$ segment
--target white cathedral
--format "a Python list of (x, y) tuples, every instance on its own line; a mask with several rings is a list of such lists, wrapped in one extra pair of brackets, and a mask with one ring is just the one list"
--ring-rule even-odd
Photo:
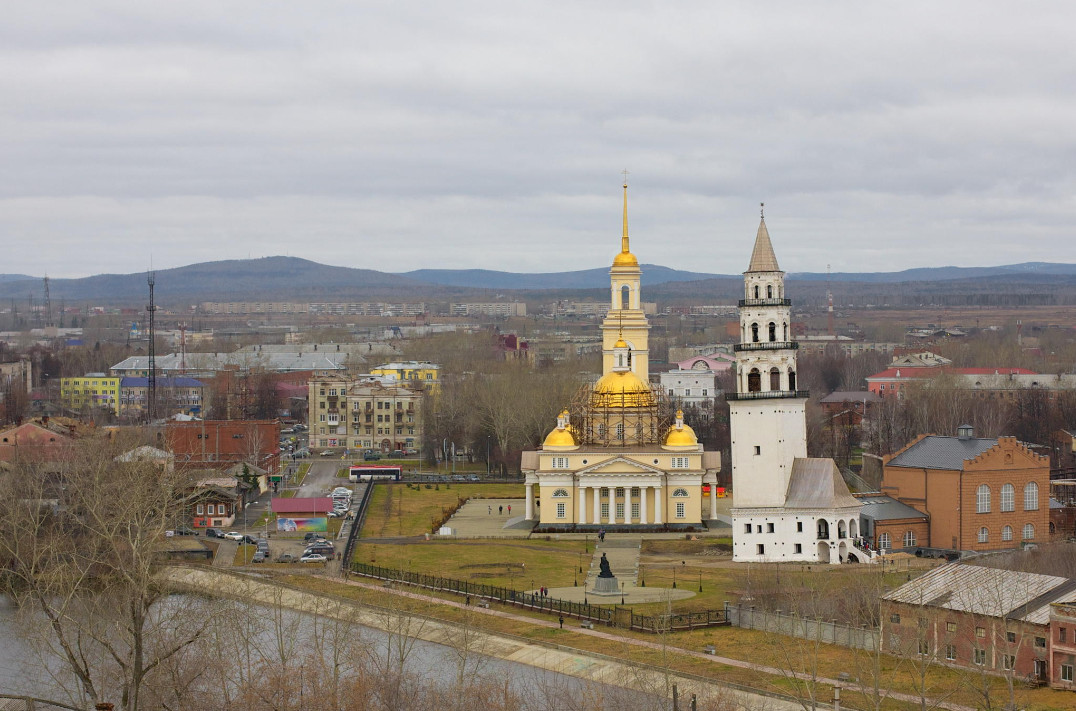
[(832, 459), (807, 458), (805, 405), (809, 394), (796, 388), (796, 353), (798, 345), (791, 336), (790, 301), (785, 295), (784, 272), (780, 271), (763, 216), (760, 224), (748, 268), (744, 275), (744, 298), (740, 300), (740, 342), (736, 347), (736, 392), (727, 394), (731, 423), (733, 561), (742, 562), (869, 562), (870, 556), (852, 542), (858, 536), (861, 505), (852, 495)]

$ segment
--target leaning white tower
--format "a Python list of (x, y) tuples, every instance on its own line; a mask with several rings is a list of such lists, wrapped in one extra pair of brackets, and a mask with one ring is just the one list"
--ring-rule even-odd
[(796, 372), (796, 353), (798, 345), (791, 336), (790, 301), (785, 295), (784, 275), (777, 262), (763, 216), (759, 226), (749, 266), (744, 275), (744, 298), (740, 300), (740, 342), (736, 347), (736, 393), (727, 395), (730, 408), (733, 504), (732, 514), (734, 540), (746, 534), (750, 525), (750, 545), (734, 545), (734, 560), (773, 560), (780, 534), (780, 523), (795, 459), (807, 457), (805, 411), (808, 393), (797, 389)]

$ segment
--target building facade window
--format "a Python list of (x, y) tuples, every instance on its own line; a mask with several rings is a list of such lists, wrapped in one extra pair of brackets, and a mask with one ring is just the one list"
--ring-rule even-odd
[(1073, 664), (1061, 664), (1061, 681), (1073, 682)]
[(686, 506), (684, 502), (677, 502), (675, 506), (676, 516), (678, 518), (686, 518)]
[(957, 658), (956, 649), (955, 645), (947, 644), (945, 647), (945, 659), (948, 661), (955, 661)]
[(556, 505), (556, 516), (558, 519), (562, 519), (566, 518), (566, 504), (563, 502), (558, 502)]
[(1025, 485), (1024, 492), (1024, 510), (1029, 511), (1038, 510), (1039, 506), (1039, 494), (1037, 482), (1029, 482)]
[(917, 546), (917, 538), (915, 532), (911, 530), (909, 530), (904, 533), (903, 540), (903, 547), (907, 548)]
[(991, 494), (990, 487), (985, 484), (981, 484), (977, 489), (976, 509), (977, 513), (989, 513), (991, 508), (991, 501), (990, 503)]
[(988, 528), (984, 526), (980, 528), (978, 532), (977, 539), (978, 543), (989, 543), (989, 535)]
[(631, 505), (631, 518), (634, 520), (638, 520), (640, 517), (640, 504), (637, 502), (633, 502)]
[(609, 511), (610, 511), (608, 502), (603, 502), (601, 505), (601, 518), (606, 521), (609, 517)]
[(562, 457), (556, 456), (552, 458), (552, 462), (551, 466), (555, 469), (567, 469), (569, 466), (569, 461), (568, 457)]
[(686, 489), (680, 488), (676, 488), (673, 493), (673, 497), (688, 497), (689, 495)]
[(568, 498), (569, 494), (567, 490), (563, 488), (558, 488), (552, 493), (553, 498)]
[(1000, 511), (1005, 512), (1011, 512), (1015, 510), (1015, 487), (1010, 483), (1006, 483), (1001, 487), (1000, 498)]
[(616, 516), (617, 520), (623, 520), (625, 511), (625, 506), (623, 502), (616, 502)]
[(1022, 539), (1025, 540), (1033, 540), (1035, 537), (1035, 529), (1034, 524), (1028, 523), (1023, 526)]
[(1013, 531), (1012, 526), (1006, 525), (1002, 528), (1001, 537), (1001, 541), (1012, 541), (1013, 537)]
[(878, 535), (878, 545), (879, 549), (883, 550), (887, 550), (891, 548), (891, 538), (889, 532), (884, 532)]
[(976, 648), (974, 650), (974, 664), (981, 666), (985, 665), (986, 661), (986, 649)]
[(689, 457), (672, 457), (671, 468), (683, 468), (685, 469), (689, 467)]

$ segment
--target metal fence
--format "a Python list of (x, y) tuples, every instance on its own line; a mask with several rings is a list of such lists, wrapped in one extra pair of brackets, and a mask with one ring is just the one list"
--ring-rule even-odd
[(37, 698), (29, 696), (21, 696), (0, 694), (0, 711), (52, 711), (58, 709), (62, 709), (66, 711), (84, 711), (79, 707), (70, 705), (60, 702)]
[(344, 547), (343, 556), (344, 565), (341, 566), (341, 574), (346, 576), (347, 562), (351, 560), (355, 543), (359, 532), (362, 528), (364, 524), (369, 502), (374, 486), (374, 481), (366, 484), (364, 488), (352, 521), (351, 521), (347, 541)]
[(725, 612), (728, 624), (739, 627), (769, 631), (779, 634), (857, 649), (875, 651), (879, 649), (879, 630), (865, 626), (860, 627), (839, 623), (835, 620), (822, 620), (778, 612), (761, 611), (749, 606), (726, 604)]
[(630, 608), (622, 606), (602, 607), (585, 602), (579, 603), (498, 586), (356, 562), (349, 566), (353, 574), (439, 591), (452, 592), (483, 600), (527, 608), (543, 612), (576, 618), (634, 630), (654, 633), (686, 630), (727, 624), (724, 610), (709, 610), (689, 613), (651, 616), (636, 614)]

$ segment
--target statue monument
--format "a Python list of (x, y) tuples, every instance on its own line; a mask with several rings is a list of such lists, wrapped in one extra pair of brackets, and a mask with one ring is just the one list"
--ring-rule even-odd
[(593, 589), (591, 592), (598, 595), (610, 595), (621, 594), (617, 578), (612, 574), (610, 566), (605, 553), (603, 551), (599, 564), (600, 570)]

